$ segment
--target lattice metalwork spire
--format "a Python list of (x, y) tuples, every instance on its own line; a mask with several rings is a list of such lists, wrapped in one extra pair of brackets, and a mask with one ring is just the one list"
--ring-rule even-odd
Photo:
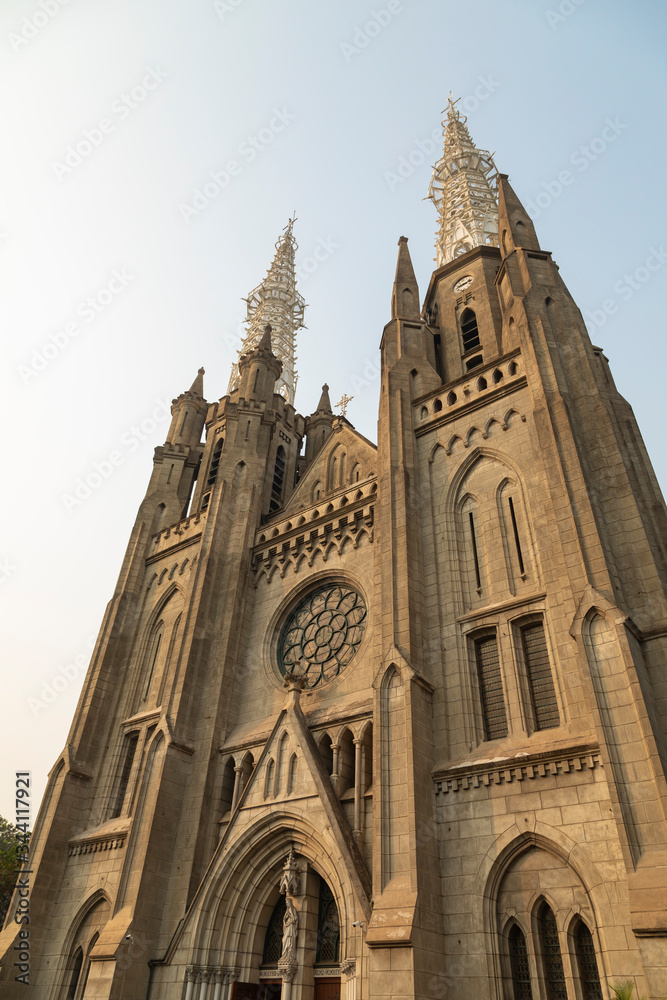
[[(258, 346), (268, 323), (272, 327), (271, 338), (273, 351), (283, 364), (282, 373), (275, 387), (293, 406), (298, 377), (296, 369), (296, 331), (304, 326), (305, 299), (296, 290), (295, 253), (298, 246), (293, 235), (293, 226), (296, 219), (291, 218), (276, 245), (276, 253), (265, 278), (245, 299), (247, 306), (247, 331), (238, 357)], [(228, 389), (229, 394), (240, 385), (238, 361), (233, 366)]]
[(450, 94), (446, 111), (447, 118), (443, 120), (444, 154), (434, 167), (428, 195), (438, 209), (439, 217), (436, 245), (438, 268), (476, 246), (485, 245), (498, 246), (498, 211), (496, 187), (497, 173), (491, 153), (475, 147), (466, 125), (467, 119), (456, 108), (456, 103)]

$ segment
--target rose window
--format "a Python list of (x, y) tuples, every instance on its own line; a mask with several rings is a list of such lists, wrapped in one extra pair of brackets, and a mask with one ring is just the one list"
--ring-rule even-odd
[(312, 688), (321, 682), (334, 679), (353, 657), (363, 637), (367, 612), (363, 598), (351, 588), (341, 585), (327, 585), (311, 593), (299, 603), (291, 614), (282, 630), (278, 646), (279, 665), (283, 675), (288, 673), (305, 677), (307, 687)]

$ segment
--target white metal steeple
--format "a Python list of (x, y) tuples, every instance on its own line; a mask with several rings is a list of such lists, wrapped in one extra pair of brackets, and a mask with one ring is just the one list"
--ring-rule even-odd
[[(296, 331), (304, 326), (305, 300), (296, 289), (295, 252), (298, 246), (292, 232), (295, 219), (291, 218), (276, 245), (276, 253), (265, 278), (246, 298), (248, 328), (238, 357), (258, 346), (268, 323), (271, 327), (272, 350), (283, 364), (281, 375), (276, 384), (277, 391), (293, 406), (298, 375), (296, 369)], [(237, 361), (233, 366), (228, 389), (229, 394), (239, 387), (239, 369)]]
[(498, 212), (496, 186), (497, 172), (492, 156), (488, 151), (479, 149), (474, 144), (467, 128), (465, 116), (460, 114), (450, 93), (447, 110), (447, 118), (443, 121), (444, 149), (442, 158), (435, 164), (429, 189), (429, 196), (440, 213), (436, 244), (438, 268), (478, 245), (498, 246)]

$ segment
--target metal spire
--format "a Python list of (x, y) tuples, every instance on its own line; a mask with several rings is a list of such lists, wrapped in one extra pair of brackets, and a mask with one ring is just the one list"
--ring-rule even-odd
[(451, 94), (446, 111), (447, 117), (443, 122), (444, 154), (434, 167), (428, 195), (440, 213), (436, 244), (438, 268), (478, 245), (498, 246), (498, 213), (496, 189), (497, 172), (491, 153), (476, 148), (467, 129), (466, 117), (459, 112)]
[[(275, 387), (293, 406), (298, 377), (296, 369), (296, 331), (304, 326), (305, 299), (296, 291), (295, 252), (298, 246), (292, 232), (296, 218), (292, 217), (289, 221), (276, 245), (276, 253), (265, 278), (246, 298), (247, 310), (246, 322), (248, 327), (242, 346), (238, 352), (239, 357), (257, 346), (262, 338), (267, 324), (271, 326), (272, 352), (282, 361), (283, 369)], [(233, 366), (228, 389), (229, 394), (238, 387), (240, 381), (238, 362)]]

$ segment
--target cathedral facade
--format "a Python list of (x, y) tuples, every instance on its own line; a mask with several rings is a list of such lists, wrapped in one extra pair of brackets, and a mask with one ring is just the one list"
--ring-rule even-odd
[[(390, 320), (383, 330), (377, 446), (332, 409), (326, 385), (316, 411), (305, 418), (295, 410), (295, 338), (305, 306), (295, 284), (293, 223), (286, 226), (267, 276), (248, 298), (248, 333), (225, 396), (207, 404), (201, 369), (190, 389), (174, 400), (168, 439), (155, 452), (153, 470), (96, 646), (66, 746), (52, 770), (31, 844), (30, 991), (37, 1000), (338, 1000), (608, 1000), (610, 986), (631, 980), (637, 997), (667, 995), (667, 521), (664, 502), (630, 407), (617, 391), (603, 351), (591, 344), (580, 313), (506, 177), (475, 144), (451, 100), (430, 193), (438, 211), (437, 264), (422, 302), (405, 238), (400, 237)], [(7, 999), (26, 995), (16, 976), (18, 894), (2, 931), (0, 983)]]

